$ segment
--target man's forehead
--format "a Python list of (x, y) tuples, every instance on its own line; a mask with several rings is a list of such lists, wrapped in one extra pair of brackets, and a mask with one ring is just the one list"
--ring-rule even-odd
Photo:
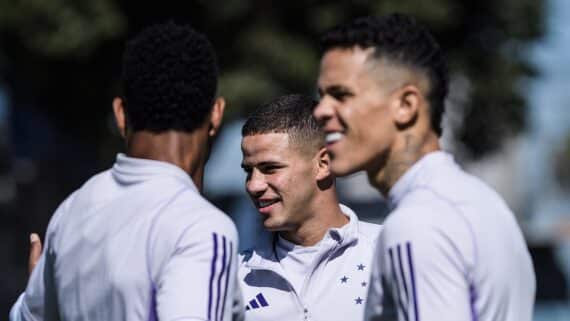
[(359, 47), (350, 47), (348, 48), (335, 48), (327, 51), (323, 56), (321, 62), (321, 71), (325, 71), (332, 70), (349, 68), (351, 69), (357, 66), (365, 64), (368, 58), (373, 51), (373, 48), (363, 49)]
[(373, 48), (350, 47), (352, 48), (340, 48), (327, 51), (322, 58), (318, 84), (321, 89), (326, 89), (323, 87), (340, 86), (354, 84), (365, 78), (373, 80), (383, 88), (395, 88), (407, 84), (415, 84), (424, 91), (428, 90), (428, 84), (427, 77), (420, 71), (400, 63), (398, 63), (386, 57), (375, 57)]
[(306, 151), (291, 137), (289, 133), (281, 132), (272, 132), (270, 133), (263, 133), (251, 135), (243, 137), (241, 146), (244, 159), (252, 162), (261, 161), (281, 161), (294, 156), (308, 156)]
[(289, 145), (289, 134), (282, 132), (269, 132), (267, 133), (259, 133), (251, 135), (248, 135), (242, 138), (242, 150), (245, 152), (261, 152), (275, 150), (284, 148)]
[(324, 86), (335, 85), (348, 82), (360, 76), (363, 69), (367, 65), (368, 58), (373, 51), (373, 48), (363, 49), (359, 47), (352, 47), (348, 48), (335, 48), (328, 51), (324, 54), (321, 60), (319, 79), (319, 84)]

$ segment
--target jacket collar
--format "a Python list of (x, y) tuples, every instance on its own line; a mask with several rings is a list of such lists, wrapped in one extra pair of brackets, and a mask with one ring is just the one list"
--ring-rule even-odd
[(390, 190), (388, 196), (388, 204), (390, 209), (396, 208), (404, 196), (408, 194), (414, 188), (425, 183), (429, 178), (434, 169), (441, 167), (442, 164), (455, 164), (452, 154), (442, 151), (435, 151), (425, 155), (420, 159), (401, 176), (396, 183)]
[[(358, 241), (358, 217), (351, 209), (344, 205), (340, 204), (341, 211), (349, 218), (349, 222), (343, 226), (338, 228), (331, 228), (326, 232), (321, 244), (320, 252), (323, 253), (326, 251), (337, 251), (345, 247), (350, 246)], [(277, 234), (273, 233), (272, 241), (244, 252), (244, 260), (247, 267), (254, 269), (266, 269), (276, 271), (280, 271), (281, 267), (280, 263), (276, 257), (275, 252), (275, 243), (277, 240)]]
[(175, 178), (179, 180), (198, 193), (198, 189), (187, 173), (180, 168), (172, 164), (166, 162), (154, 160), (130, 157), (126, 156), (125, 154), (119, 153), (111, 170), (113, 176), (120, 184), (127, 185), (141, 183), (151, 179), (168, 177), (171, 178)]

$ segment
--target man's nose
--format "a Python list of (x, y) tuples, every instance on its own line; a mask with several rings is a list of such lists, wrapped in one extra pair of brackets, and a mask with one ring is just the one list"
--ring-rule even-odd
[(255, 169), (253, 169), (249, 177), (246, 182), (246, 189), (248, 193), (252, 196), (259, 196), (264, 193), (267, 188), (267, 183), (265, 179), (265, 177), (262, 173)]

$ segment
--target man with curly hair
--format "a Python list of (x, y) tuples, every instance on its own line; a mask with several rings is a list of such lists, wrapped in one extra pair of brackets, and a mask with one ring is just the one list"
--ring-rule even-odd
[(456, 164), (451, 155), (441, 150), (438, 139), (442, 132), (441, 121), (448, 88), (448, 73), (444, 56), (434, 37), (411, 17), (396, 14), (384, 17), (360, 18), (330, 30), (321, 39), (323, 53), (318, 81), (320, 101), (314, 112), (315, 117), (323, 124), (333, 173), (342, 176), (363, 170), (367, 173), (370, 183), (388, 199), (392, 209), (386, 220), (378, 243), (373, 274), (366, 309), (366, 319), (371, 320), (429, 321), (434, 320), (531, 321), (535, 290), (535, 277), (530, 256), (522, 234), (513, 214), (498, 194), (476, 178), (466, 173)]
[(166, 23), (145, 29), (127, 44), (123, 61), (124, 97), (113, 100), (113, 110), (118, 127), (126, 143), (126, 154), (119, 154), (112, 168), (91, 178), (61, 204), (51, 219), (45, 237), (45, 248), (30, 277), (25, 293), (21, 295), (11, 312), (11, 320), (229, 320), (236, 282), (237, 231), (230, 219), (201, 196), (203, 175), (212, 140), (219, 130), (224, 110), (224, 100), (216, 97), (218, 69), (213, 49), (208, 39), (188, 26)]

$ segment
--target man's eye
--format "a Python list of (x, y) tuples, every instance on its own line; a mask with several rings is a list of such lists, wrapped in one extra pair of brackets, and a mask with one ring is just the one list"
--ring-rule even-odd
[(340, 92), (332, 95), (334, 99), (335, 99), (342, 102), (343, 101), (345, 101), (348, 96), (349, 98), (349, 94), (344, 92)]
[(266, 166), (268, 167), (263, 167), (262, 170), (263, 173), (270, 174), (274, 173), (280, 168), (277, 166)]

